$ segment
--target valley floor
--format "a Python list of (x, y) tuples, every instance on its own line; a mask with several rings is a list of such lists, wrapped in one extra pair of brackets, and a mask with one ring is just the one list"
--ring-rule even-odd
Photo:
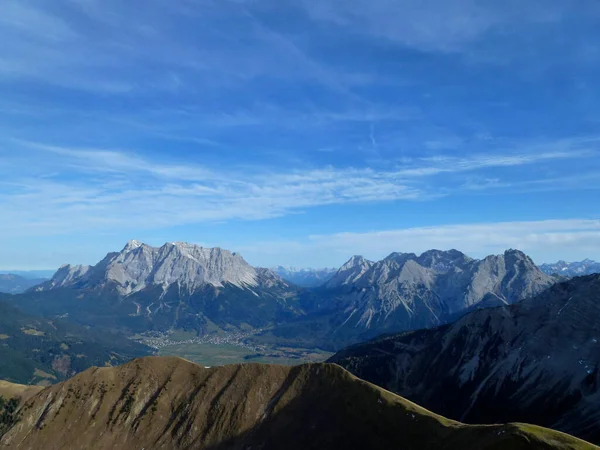
[(154, 348), (159, 356), (178, 356), (204, 366), (217, 366), (229, 364), (248, 362), (265, 363), (287, 365), (295, 365), (310, 362), (323, 362), (334, 354), (317, 348), (300, 348), (284, 346), (257, 344), (246, 340), (257, 332), (247, 333), (237, 331), (211, 334), (200, 336), (182, 331), (175, 331), (166, 333), (148, 333), (133, 337), (139, 342)]

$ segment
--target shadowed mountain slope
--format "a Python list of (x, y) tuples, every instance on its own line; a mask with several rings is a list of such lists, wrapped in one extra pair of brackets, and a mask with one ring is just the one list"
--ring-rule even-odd
[(600, 274), (574, 279), (555, 285), (538, 296), (510, 306), (477, 311), (463, 317), (454, 323), (437, 328), (384, 337), (348, 348), (333, 356), (330, 361), (340, 364), (356, 375), (400, 394), (438, 413), (461, 421), (483, 423), (523, 421), (561, 430), (600, 444)]
[(46, 281), (45, 279), (30, 279), (14, 274), (0, 274), (0, 292), (9, 293), (14, 294), (23, 292), (30, 288)]
[(15, 450), (41, 448), (48, 450), (92, 448), (97, 449), (249, 449), (384, 449), (388, 448), (423, 449), (592, 449), (597, 447), (558, 432), (522, 424), (483, 426), (469, 426), (445, 419), (378, 387), (358, 379), (340, 367), (332, 364), (314, 364), (291, 367), (251, 364), (204, 368), (178, 358), (143, 358), (119, 367), (91, 369), (65, 382), (47, 388), (22, 404), (20, 421), (9, 429), (0, 440), (0, 445)]
[(4, 300), (10, 300), (14, 298), (7, 294), (0, 294), (0, 379), (21, 383), (48, 383), (65, 379), (94, 365), (121, 364), (135, 357), (149, 355), (152, 349), (129, 340), (120, 334), (97, 331), (72, 324), (61, 320), (54, 320), (25, 314)]

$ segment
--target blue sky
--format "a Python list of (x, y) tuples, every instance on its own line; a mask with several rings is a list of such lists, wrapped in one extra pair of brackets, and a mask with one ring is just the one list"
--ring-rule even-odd
[(539, 262), (600, 257), (600, 5), (597, 1), (343, 0), (178, 0), (3, 0), (0, 9), (0, 268), (27, 269), (52, 268), (64, 263), (94, 263), (132, 238), (156, 245), (169, 241), (186, 241), (238, 251), (254, 265), (337, 266), (356, 253), (376, 260), (394, 251), (423, 251), (429, 248), (458, 248), (477, 258), (510, 247), (521, 248)]

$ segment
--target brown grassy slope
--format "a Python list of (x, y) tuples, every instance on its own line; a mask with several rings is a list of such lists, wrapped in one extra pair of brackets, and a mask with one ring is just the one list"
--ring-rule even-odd
[(1, 380), (0, 381), (0, 396), (6, 399), (17, 397), (23, 401), (28, 399), (43, 389), (41, 386), (36, 386), (16, 384)]
[(23, 418), (0, 441), (8, 449), (147, 449), (205, 449), (214, 450), (259, 448), (263, 450), (276, 449), (524, 449), (593, 449), (597, 447), (558, 432), (526, 425), (468, 426), (438, 416), (396, 395), (356, 378), (339, 366), (331, 364), (310, 364), (293, 367), (253, 364), (225, 366), (207, 369), (178, 358), (163, 357), (138, 359), (119, 367), (90, 369), (65, 382), (47, 388), (30, 399), (22, 408)]

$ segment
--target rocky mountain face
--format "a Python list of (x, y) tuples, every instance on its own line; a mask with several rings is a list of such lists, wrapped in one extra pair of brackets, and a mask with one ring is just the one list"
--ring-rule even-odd
[(501, 255), (489, 256), (481, 260), (474, 260), (456, 250), (447, 251), (431, 250), (419, 256), (412, 253), (394, 253), (382, 260), (374, 263), (359, 257), (352, 257), (325, 286), (316, 309), (322, 310), (333, 309), (329, 330), (341, 338), (356, 342), (382, 333), (433, 327), (450, 321), (472, 309), (493, 306), (511, 304), (539, 293), (553, 284), (554, 280), (540, 271), (529, 257), (517, 250), (509, 250)]
[(338, 288), (344, 286), (350, 285), (360, 278), (365, 272), (369, 270), (374, 263), (365, 259), (361, 256), (353, 256), (352, 258), (339, 268), (337, 272), (332, 276), (325, 286), (328, 288)]
[(87, 448), (101, 449), (251, 449), (385, 449), (390, 448), (437, 449), (593, 449), (597, 447), (562, 433), (529, 425), (517, 424), (485, 426), (471, 426), (448, 420), (371, 384), (356, 378), (339, 366), (328, 364), (315, 364), (290, 367), (251, 364), (204, 368), (178, 358), (146, 358), (133, 361), (121, 367), (93, 368), (65, 382), (49, 387), (21, 402), (18, 410), (19, 420), (11, 420), (0, 437), (0, 447), (17, 450), (38, 448), (63, 450)]
[(157, 248), (132, 240), (119, 252), (110, 253), (95, 266), (62, 266), (52, 279), (15, 299), (19, 306), (29, 311), (51, 316), (66, 316), (81, 324), (123, 328), (130, 331), (143, 331), (151, 329), (187, 328), (202, 331), (250, 326), (261, 327), (304, 314), (299, 305), (300, 291), (270, 270), (252, 267), (240, 255), (218, 248), (205, 248), (185, 243), (169, 243)]
[(600, 444), (600, 274), (577, 278), (555, 285), (537, 296), (513, 305), (481, 310), (468, 314), (452, 324), (429, 330), (421, 330), (383, 338), (349, 348), (335, 355), (330, 361), (340, 364), (358, 376), (415, 401), (436, 412), (460, 421), (494, 423), (508, 421), (524, 421), (561, 430)]
[(278, 266), (272, 270), (283, 278), (291, 283), (304, 287), (317, 287), (326, 283), (337, 271), (337, 269), (331, 268), (314, 269), (310, 268), (299, 268)]
[(157, 248), (132, 240), (120, 252), (110, 253), (94, 267), (64, 265), (47, 284), (37, 287), (38, 291), (61, 287), (94, 288), (100, 285), (113, 284), (120, 294), (127, 295), (152, 287), (158, 286), (166, 290), (173, 284), (186, 293), (191, 294), (206, 286), (221, 287), (228, 284), (241, 288), (253, 288), (262, 283), (277, 282), (277, 277), (269, 271), (260, 271), (249, 265), (240, 255), (218, 248), (205, 248), (182, 242), (169, 243)]
[(0, 292), (5, 293), (10, 293), (12, 294), (21, 293), (29, 289), (46, 281), (45, 279), (31, 279), (25, 278), (21, 276), (13, 274), (0, 274)]
[(559, 275), (567, 277), (582, 276), (588, 275), (596, 273), (600, 273), (600, 263), (586, 258), (585, 260), (577, 262), (566, 262), (561, 260), (553, 264), (542, 264), (538, 267), (545, 273), (549, 275)]
[(11, 296), (0, 296), (0, 379), (21, 383), (51, 383), (71, 376), (94, 365), (117, 364), (122, 363), (134, 357), (150, 354), (150, 349), (115, 333), (99, 332), (74, 325), (61, 320), (52, 320), (25, 314), (6, 302)]
[(50, 280), (48, 280), (38, 285), (33, 288), (34, 291), (43, 291), (63, 287), (71, 287), (76, 285), (76, 283), (84, 279), (86, 275), (93, 266), (79, 265), (75, 265), (65, 264), (60, 267)]

